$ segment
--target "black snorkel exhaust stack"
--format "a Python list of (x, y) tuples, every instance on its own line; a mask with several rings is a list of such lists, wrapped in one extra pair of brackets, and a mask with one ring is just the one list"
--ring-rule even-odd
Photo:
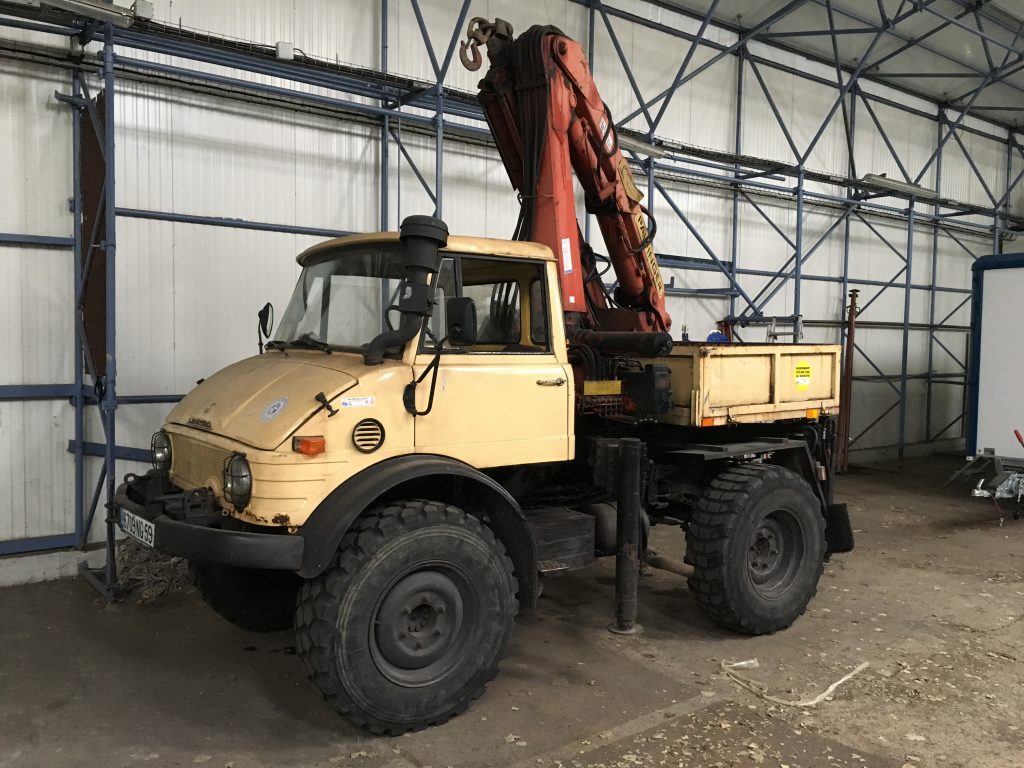
[(440, 261), (439, 250), (447, 245), (449, 231), (446, 224), (439, 218), (421, 215), (405, 217), (400, 228), (400, 239), (403, 245), (403, 259), (405, 263), (405, 276), (400, 287), (398, 305), (402, 318), (400, 325), (396, 330), (382, 332), (368, 344), (364, 353), (364, 363), (369, 366), (382, 364), (387, 349), (404, 345), (414, 337), (422, 324), (423, 318), (431, 316), (433, 307), (434, 288), (430, 283), (430, 277), (438, 272)]

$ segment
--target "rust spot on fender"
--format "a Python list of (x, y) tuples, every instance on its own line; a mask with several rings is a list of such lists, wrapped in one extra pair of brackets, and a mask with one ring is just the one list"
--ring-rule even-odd
[(278, 514), (273, 517), (272, 521), (275, 525), (279, 525), (283, 526), (290, 525), (290, 517), (285, 514)]

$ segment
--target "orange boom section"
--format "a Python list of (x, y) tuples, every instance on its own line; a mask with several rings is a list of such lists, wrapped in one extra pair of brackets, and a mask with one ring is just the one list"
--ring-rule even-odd
[[(511, 182), (520, 195), (521, 207), (515, 238), (549, 245), (558, 260), (566, 325), (571, 334), (577, 330), (662, 332), (670, 330), (671, 320), (665, 306), (665, 289), (652, 245), (656, 227), (647, 225), (648, 215), (629, 167), (620, 150), (613, 120), (593, 81), (583, 47), (553, 26), (534, 26), (515, 39), (508, 21), (471, 20), (467, 41), (462, 44), (461, 59), (470, 70), (480, 68), (479, 45), (486, 45), (491, 66), (480, 84), (479, 99)], [(596, 215), (618, 283), (613, 296), (605, 290), (597, 265), (598, 259), (582, 236), (577, 219), (573, 171), (583, 190), (587, 212)]]

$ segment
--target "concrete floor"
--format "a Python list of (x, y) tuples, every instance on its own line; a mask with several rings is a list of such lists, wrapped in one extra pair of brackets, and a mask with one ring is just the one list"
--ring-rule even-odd
[[(305, 680), (288, 633), (253, 636), (218, 619), (190, 592), (104, 607), (85, 584), (72, 580), (0, 589), (0, 766), (230, 766), (234, 768), (304, 766), (394, 767), (492, 766), (590, 768), (601, 766), (762, 766), (769, 768), (952, 766), (1021, 768), (1024, 758), (1024, 521), (1002, 520), (992, 503), (938, 487), (959, 462), (934, 459), (910, 464), (902, 473), (868, 469), (842, 477), (838, 498), (850, 502), (859, 549), (830, 563), (809, 612), (789, 630), (770, 637), (742, 638), (720, 631), (706, 620), (677, 576), (654, 571), (641, 581), (642, 637), (624, 638), (607, 633), (613, 590), (611, 562), (547, 582), (539, 612), (521, 622), (499, 678), (466, 714), (441, 727), (394, 739), (370, 739), (335, 716)], [(761, 669), (748, 672), (784, 700), (814, 695), (864, 660), (871, 665), (816, 708), (800, 709), (768, 703), (722, 677), (720, 662), (758, 657)], [(657, 529), (656, 543), (663, 552), (680, 551), (676, 531)]]

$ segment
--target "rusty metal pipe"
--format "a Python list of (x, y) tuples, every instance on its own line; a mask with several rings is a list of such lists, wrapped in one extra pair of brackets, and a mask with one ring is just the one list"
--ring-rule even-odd
[(661, 555), (651, 550), (647, 550), (644, 557), (644, 561), (648, 566), (673, 573), (688, 578), (694, 574), (694, 567), (677, 559)]

